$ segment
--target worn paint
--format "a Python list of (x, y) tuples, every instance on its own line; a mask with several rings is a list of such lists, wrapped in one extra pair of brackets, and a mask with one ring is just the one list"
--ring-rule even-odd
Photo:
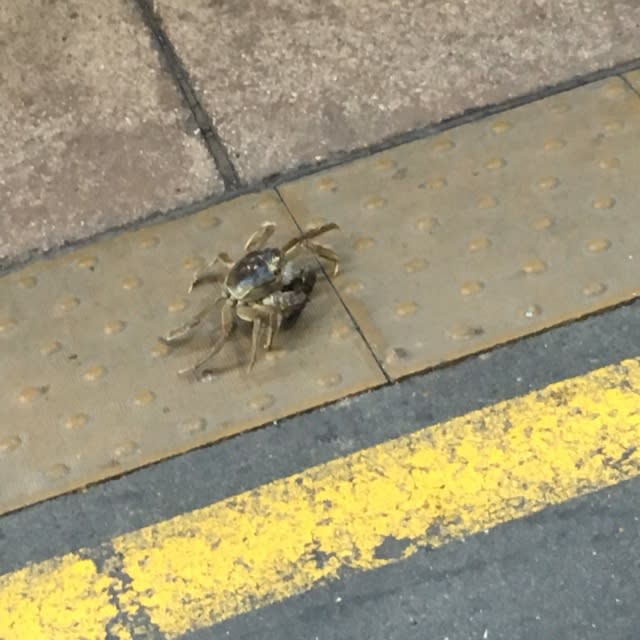
[(114, 584), (112, 578), (99, 574), (94, 563), (75, 554), (69, 554), (61, 558), (55, 559), (17, 571), (0, 578), (0, 640), (91, 640), (104, 638), (106, 625), (118, 612), (112, 603), (109, 591)]
[[(366, 571), (412, 555), (418, 548), (433, 547), (530, 514), (594, 490), (607, 487), (640, 474), (640, 361), (630, 360), (585, 375), (554, 384), (541, 391), (491, 406), (296, 474), (204, 508), (112, 540), (133, 583), (119, 597), (120, 605), (131, 612), (142, 606), (169, 639), (286, 598), (326, 581), (339, 579), (345, 570)], [(43, 609), (45, 592), (16, 590), (14, 574), (0, 579), (0, 615), (16, 599), (26, 599), (26, 612), (54, 628), (69, 612), (64, 607)], [(84, 607), (97, 607), (105, 598), (94, 573), (87, 578), (86, 590), (74, 596), (90, 600)], [(41, 564), (39, 571), (54, 581), (59, 566), (54, 561)]]

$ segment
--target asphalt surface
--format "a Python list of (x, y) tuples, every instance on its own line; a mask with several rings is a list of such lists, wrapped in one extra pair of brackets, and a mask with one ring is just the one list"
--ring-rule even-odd
[(482, 535), (418, 554), (406, 561), (376, 571), (346, 576), (339, 582), (234, 619), (215, 628), (185, 635), (185, 640), (206, 640), (214, 638), (277, 640), (284, 638), (311, 640), (365, 639), (372, 640), (535, 640), (550, 639), (581, 640), (605, 638), (631, 640), (640, 636), (640, 614), (637, 603), (640, 592), (640, 519), (639, 514), (640, 480), (634, 480), (609, 490), (550, 509), (532, 517), (509, 523)]
[[(640, 594), (640, 481), (632, 482), (555, 507), (531, 517), (504, 525), (486, 534), (422, 553), (391, 567), (361, 575), (347, 575), (338, 583), (237, 618), (211, 629), (192, 634), (189, 638), (396, 638), (406, 640), (413, 638), (599, 638), (632, 639), (640, 636), (640, 613), (636, 607)], [(272, 480), (469, 411), (640, 354), (640, 306), (640, 301), (506, 346), (438, 370), (331, 405), (149, 467), (108, 482), (9, 514), (0, 520), (0, 573), (83, 547), (106, 544), (111, 537), (211, 503)]]

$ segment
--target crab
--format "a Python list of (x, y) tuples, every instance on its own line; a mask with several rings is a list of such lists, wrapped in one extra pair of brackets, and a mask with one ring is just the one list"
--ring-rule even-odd
[[(205, 355), (193, 365), (179, 371), (180, 375), (197, 371), (220, 351), (240, 321), (247, 324), (252, 328), (251, 349), (247, 372), (251, 372), (255, 364), (259, 342), (265, 331), (264, 349), (269, 351), (280, 329), (289, 327), (295, 322), (308, 302), (316, 281), (315, 268), (296, 260), (296, 254), (302, 247), (332, 264), (331, 274), (335, 277), (339, 271), (339, 258), (333, 250), (311, 240), (329, 231), (340, 229), (336, 223), (329, 223), (313, 228), (287, 242), (279, 249), (267, 245), (277, 226), (272, 222), (266, 222), (245, 241), (245, 254), (236, 262), (226, 253), (219, 253), (201, 272), (196, 273), (189, 287), (189, 293), (208, 280), (221, 284), (221, 294), (210, 302), (190, 320), (160, 339), (168, 345), (189, 338), (202, 321), (222, 302), (220, 313), (220, 334)], [(221, 275), (218, 268), (221, 264), (227, 272)]]

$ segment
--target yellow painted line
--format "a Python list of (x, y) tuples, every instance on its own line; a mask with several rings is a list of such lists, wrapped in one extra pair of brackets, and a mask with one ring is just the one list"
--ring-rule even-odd
[(99, 574), (94, 563), (75, 554), (68, 555), (20, 570), (0, 578), (0, 640), (55, 640), (59, 638), (90, 639), (104, 638), (106, 624), (117, 615), (117, 608), (111, 603), (108, 590), (115, 585), (112, 579)]
[[(493, 405), (271, 483), (204, 508), (114, 539), (113, 543), (133, 583), (119, 595), (119, 608), (127, 614), (143, 609), (169, 639), (302, 592), (328, 580), (337, 580), (345, 569), (364, 571), (394, 562), (427, 545), (435, 547), (630, 478), (640, 475), (640, 360), (628, 360), (586, 375), (554, 384), (541, 391)], [(105, 578), (89, 569), (77, 580), (86, 562), (72, 555), (0, 578), (0, 638), (78, 638), (74, 620), (83, 620), (85, 637), (103, 637), (94, 633), (109, 612)], [(69, 607), (82, 611), (83, 615), (69, 614)]]

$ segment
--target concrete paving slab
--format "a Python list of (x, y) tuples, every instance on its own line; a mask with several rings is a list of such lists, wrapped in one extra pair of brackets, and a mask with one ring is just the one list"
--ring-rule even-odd
[(262, 2), (215, 0), (159, 0), (155, 3), (168, 33), (193, 78), (202, 101), (212, 115), (220, 135), (233, 150), (233, 158), (244, 179), (252, 180), (330, 155), (379, 142), (386, 137), (452, 116), (471, 108), (501, 101), (636, 57), (640, 6), (634, 1), (571, 0), (554, 4), (543, 0), (500, 3), (493, 0), (411, 3), (377, 0), (353, 3), (336, 0), (319, 4), (310, 0), (269, 0)]
[[(247, 373), (251, 347), (251, 331), (235, 330), (216, 358), (207, 361), (190, 375), (178, 375), (179, 370), (191, 367), (207, 353), (219, 334), (221, 307), (212, 302), (221, 290), (208, 278), (189, 294), (188, 288), (193, 279), (219, 251), (226, 250), (238, 261), (246, 240), (267, 220), (276, 225), (270, 246), (281, 247), (299, 232), (276, 194), (271, 191), (239, 197), (197, 214), (123, 233), (48, 260), (41, 260), (0, 279), (0, 514), (145, 465), (383, 384), (386, 379), (328, 279), (318, 276), (308, 305), (293, 326), (283, 326), (268, 353), (263, 347), (267, 335), (262, 330), (255, 366)], [(195, 330), (169, 345), (158, 338), (199, 317)], [(313, 254), (298, 254), (300, 260), (313, 260)]]
[(222, 188), (213, 162), (190, 122), (190, 113), (152, 46), (152, 40), (132, 1), (55, 3), (44, 0), (28, 0), (18, 3), (3, 3), (0, 9), (0, 138), (2, 145), (0, 168), (0, 262), (20, 258), (32, 249), (43, 250), (128, 222), (158, 209), (165, 210), (194, 201)]
[(635, 91), (640, 93), (640, 69), (625, 74), (625, 78), (633, 88)]

